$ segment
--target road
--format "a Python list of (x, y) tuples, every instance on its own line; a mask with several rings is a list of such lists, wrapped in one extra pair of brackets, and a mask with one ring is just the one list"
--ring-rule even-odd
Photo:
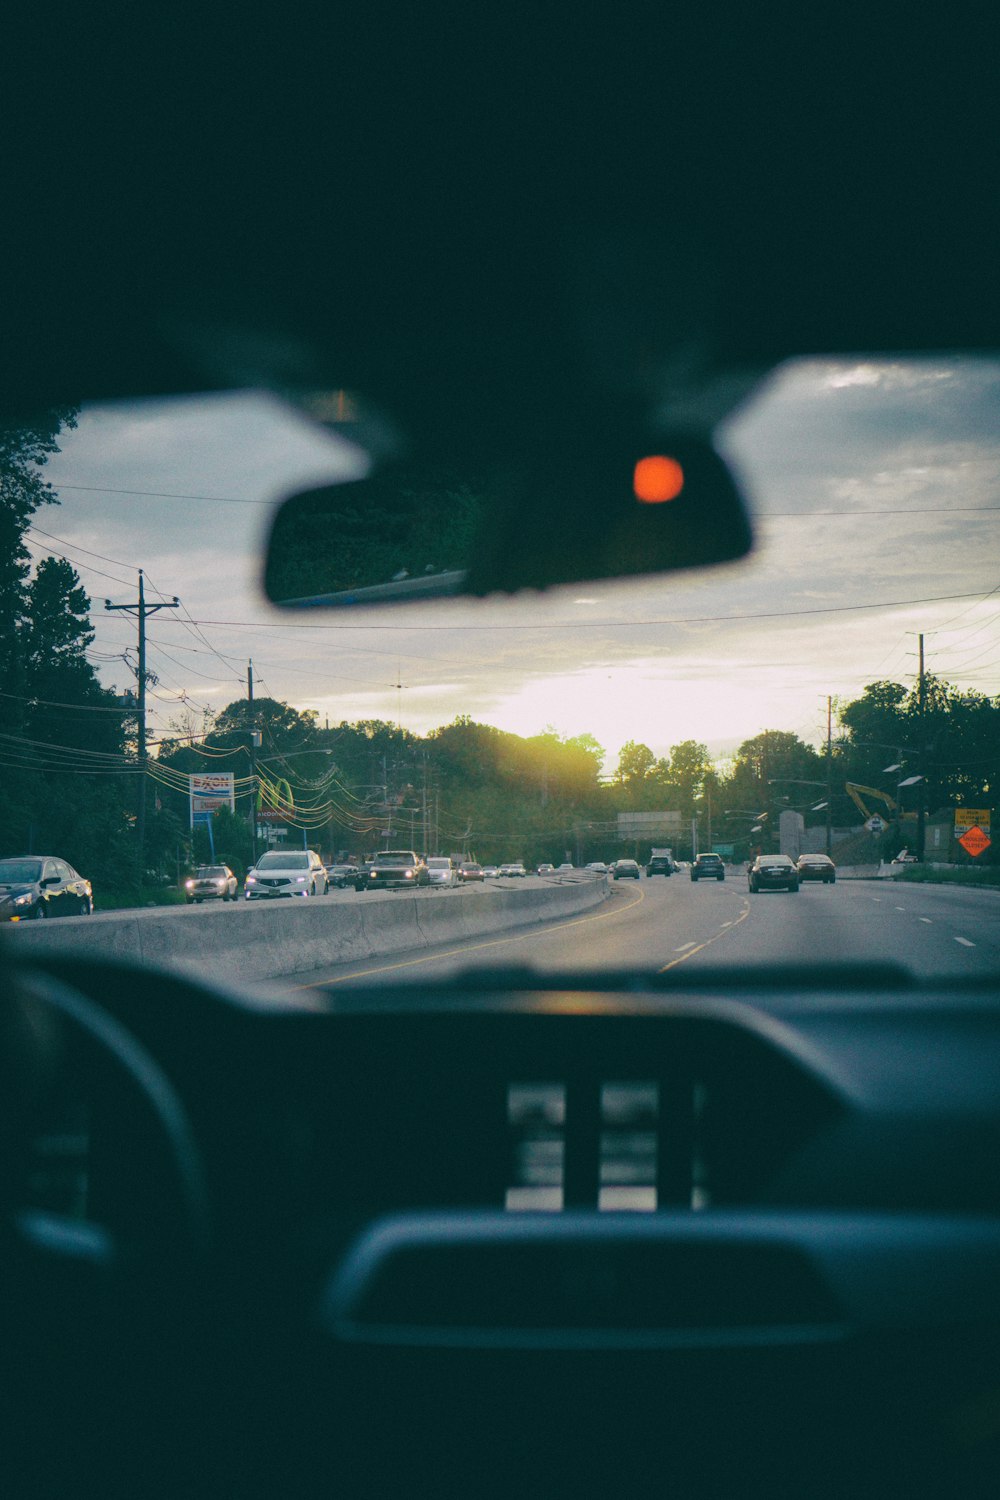
[[(887, 881), (840, 881), (834, 886), (806, 883), (797, 894), (767, 891), (750, 897), (743, 873), (732, 872), (725, 882), (692, 882), (684, 876), (612, 884), (610, 901), (598, 911), (504, 937), (479, 940), (326, 969), (295, 977), (296, 989), (360, 980), (384, 985), (443, 979), (469, 969), (529, 966), (549, 974), (569, 970), (687, 972), (698, 968), (801, 963), (816, 965), (841, 962), (900, 963), (921, 977), (981, 976), (1000, 973), (1000, 891), (918, 884), (898, 886)], [(458, 893), (442, 893), (442, 899), (463, 899)]]

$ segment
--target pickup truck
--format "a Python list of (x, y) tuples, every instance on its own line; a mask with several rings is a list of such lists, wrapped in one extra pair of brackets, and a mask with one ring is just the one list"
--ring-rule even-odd
[(389, 850), (376, 853), (366, 875), (366, 889), (372, 889), (426, 886), (430, 881), (428, 868), (424, 860), (412, 850)]

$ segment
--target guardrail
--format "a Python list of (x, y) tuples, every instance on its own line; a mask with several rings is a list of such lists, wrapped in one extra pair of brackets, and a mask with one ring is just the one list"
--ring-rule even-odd
[(19, 924), (11, 928), (11, 942), (21, 954), (98, 957), (204, 973), (240, 980), (273, 979), (329, 966), (515, 930), (591, 909), (609, 898), (608, 881), (600, 878), (557, 885), (536, 883), (433, 891), (365, 893), (354, 899), (289, 900), (147, 910)]

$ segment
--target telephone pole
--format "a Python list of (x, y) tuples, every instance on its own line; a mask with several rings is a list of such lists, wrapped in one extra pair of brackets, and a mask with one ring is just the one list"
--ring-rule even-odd
[(924, 636), (922, 632), (918, 637), (918, 658), (919, 662), (918, 683), (919, 746), (920, 752), (920, 779), (918, 784), (917, 835), (916, 844), (916, 853), (919, 860), (923, 861), (925, 850), (926, 782), (926, 750), (924, 724), (925, 702), (925, 679)]
[(149, 604), (145, 601), (143, 569), (138, 571), (138, 602), (116, 605), (105, 599), (105, 610), (111, 612), (120, 611), (135, 615), (138, 621), (138, 689), (137, 724), (139, 779), (137, 810), (137, 839), (138, 879), (141, 886), (144, 876), (144, 854), (146, 806), (147, 755), (146, 738), (146, 644), (145, 623), (147, 616), (164, 609), (180, 607), (179, 597), (175, 596), (172, 601)]
[(249, 748), (251, 781), (250, 796), (250, 822), (252, 863), (255, 867), (257, 860), (257, 791), (256, 768), (256, 750), (260, 743), (260, 734), (256, 727), (254, 712), (254, 689), (252, 660), (248, 660), (247, 677)]
[(827, 695), (827, 727), (826, 750), (826, 853), (829, 858), (832, 852), (832, 702), (832, 697)]

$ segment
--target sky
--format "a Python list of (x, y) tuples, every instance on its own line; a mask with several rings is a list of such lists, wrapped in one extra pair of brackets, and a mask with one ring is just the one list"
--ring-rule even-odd
[(608, 771), (625, 740), (643, 741), (659, 756), (684, 739), (700, 740), (720, 759), (764, 728), (789, 730), (816, 745), (826, 736), (826, 695), (847, 702), (877, 678), (913, 682), (919, 633), (924, 632), (927, 669), (970, 691), (1000, 694), (1000, 361), (943, 359), (800, 361), (781, 369), (716, 436), (748, 499), (757, 541), (749, 559), (703, 572), (565, 587), (542, 594), (290, 614), (267, 604), (259, 582), (274, 505), (294, 490), (359, 477), (367, 471), (366, 455), (267, 394), (249, 392), (85, 409), (45, 468), (61, 503), (40, 509), (28, 539), (34, 556), (64, 555), (74, 564), (92, 600), (93, 660), (103, 682), (122, 691), (134, 684), (135, 620), (103, 606), (136, 599), (137, 569), (144, 568), (148, 599), (180, 597), (183, 608), (158, 612), (148, 622), (148, 664), (158, 677), (148, 701), (152, 740), (244, 695), (248, 659), (253, 658), (257, 692), (318, 713), (320, 723), (382, 717), (421, 734), (464, 715), (522, 735), (592, 733), (607, 752)]

